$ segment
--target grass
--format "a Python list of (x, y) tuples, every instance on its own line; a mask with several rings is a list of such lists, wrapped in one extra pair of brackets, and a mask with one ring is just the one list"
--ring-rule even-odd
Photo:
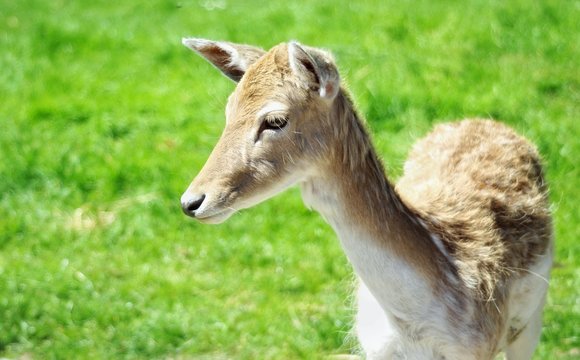
[(22, 0), (0, 2), (0, 300), (0, 358), (117, 358), (274, 359), (317, 358), (351, 351), (355, 344), (347, 338), (352, 319), (351, 300), (352, 272), (330, 228), (316, 214), (305, 210), (296, 189), (236, 216), (221, 226), (205, 226), (186, 219), (179, 210), (179, 197), (204, 162), (222, 129), (224, 104), (234, 85), (180, 44), (180, 37), (189, 35), (256, 44), (266, 48), (291, 38), (332, 50), (394, 178), (399, 175), (410, 144), (436, 122), (472, 116), (500, 118), (536, 143), (546, 160), (554, 211), (557, 255), (545, 317), (545, 329), (535, 358), (574, 359), (580, 353), (580, 281), (578, 189), (580, 185), (579, 72), (579, 6), (573, 1), (521, 1), (380, 1), (348, 2), (324, 0), (281, 3), (249, 1), (242, 3), (224, 0), (123, 2)]

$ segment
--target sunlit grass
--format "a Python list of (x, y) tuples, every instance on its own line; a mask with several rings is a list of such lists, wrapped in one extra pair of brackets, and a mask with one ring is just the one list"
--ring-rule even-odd
[(263, 359), (319, 358), (329, 354), (350, 352), (355, 346), (348, 336), (352, 319), (351, 300), (352, 272), (330, 228), (315, 214), (305, 209), (296, 189), (237, 215), (221, 226), (203, 226), (185, 218), (178, 207), (181, 194), (205, 160), (221, 131), (225, 101), (234, 85), (179, 44), (181, 37), (190, 35), (256, 44), (266, 48), (290, 39), (332, 50), (393, 177), (398, 176), (410, 144), (437, 122), (475, 116), (500, 118), (537, 143), (547, 165), (555, 218), (557, 256), (545, 319), (545, 328), (536, 358), (576, 358), (580, 349), (579, 263), (580, 214), (578, 210), (580, 132), (577, 123), (579, 98), (578, 7), (571, 2), (481, 1), (458, 2), (402, 1), (261, 3), (213, 0), (196, 2), (6, 1), (0, 3), (0, 343), (0, 356), (15, 358), (27, 355), (37, 358), (212, 358)]

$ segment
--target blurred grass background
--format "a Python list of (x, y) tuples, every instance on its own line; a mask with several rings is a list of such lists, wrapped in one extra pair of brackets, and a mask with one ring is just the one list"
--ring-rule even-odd
[(412, 142), (427, 132), (434, 123), (473, 116), (492, 117), (505, 121), (537, 144), (546, 161), (555, 218), (557, 257), (545, 317), (545, 327), (535, 359), (577, 359), (580, 353), (579, 187), (580, 179), (579, 83), (580, 5), (579, 1), (349, 1), (235, 2), (230, 0), (114, 2), (98, 0), (82, 1), (0, 0), (0, 357), (45, 359), (184, 358), (203, 359), (310, 359), (354, 351), (356, 344), (350, 339), (352, 272), (330, 228), (315, 214), (304, 209), (297, 189), (237, 215), (221, 226), (203, 226), (182, 216), (178, 199), (205, 160), (222, 130), (224, 104), (234, 85), (179, 43), (184, 35), (254, 44), (267, 48), (290, 39), (329, 49), (335, 54), (342, 73), (370, 127), (390, 174), (396, 180)]

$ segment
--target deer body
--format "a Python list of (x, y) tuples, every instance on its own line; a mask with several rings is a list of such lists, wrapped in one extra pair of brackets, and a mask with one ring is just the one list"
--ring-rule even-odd
[(358, 295), (357, 334), (368, 359), (493, 359), (499, 351), (505, 351), (509, 360), (530, 358), (537, 343), (541, 326), (541, 316), (551, 264), (551, 224), (541, 166), (534, 147), (505, 126), (491, 121), (473, 120), (440, 126), (416, 145), (405, 167), (405, 173), (396, 188), (388, 180), (363, 124), (345, 90), (341, 88), (337, 70), (329, 55), (317, 49), (304, 47), (296, 43), (282, 44), (267, 52), (249, 46), (187, 38), (184, 43), (207, 59), (226, 75), (239, 83), (226, 108), (226, 129), (203, 169), (182, 197), (183, 211), (203, 222), (215, 223), (223, 221), (238, 209), (252, 206), (295, 184), (300, 186), (305, 203), (319, 212), (334, 229), (348, 258), (361, 281)]

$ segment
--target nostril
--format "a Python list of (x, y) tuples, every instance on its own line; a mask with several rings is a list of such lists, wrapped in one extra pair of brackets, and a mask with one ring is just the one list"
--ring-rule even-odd
[(199, 209), (203, 202), (205, 198), (205, 194), (201, 194), (203, 195), (198, 195), (194, 196), (187, 201), (183, 206), (184, 209), (187, 213), (192, 214), (198, 209)]

